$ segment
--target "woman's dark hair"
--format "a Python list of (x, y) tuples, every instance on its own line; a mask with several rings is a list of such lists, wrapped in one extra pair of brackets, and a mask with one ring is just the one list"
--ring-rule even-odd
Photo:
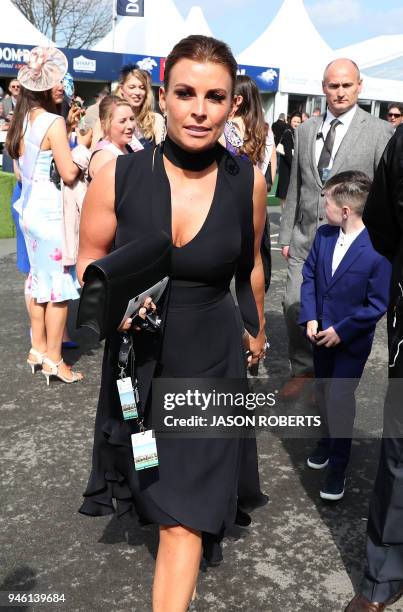
[(245, 153), (254, 165), (264, 160), (266, 141), (268, 131), (268, 127), (265, 121), (263, 111), (261, 98), (256, 83), (249, 76), (243, 75), (236, 76), (235, 89), (235, 96), (242, 96), (242, 101), (235, 114), (235, 117), (240, 117), (244, 124), (244, 130), (243, 144), (239, 151), (240, 154)]
[(289, 123), (295, 117), (297, 117), (301, 119), (301, 123), (302, 121), (302, 113), (298, 111), (296, 111), (292, 113), (289, 118)]
[(389, 103), (387, 109), (388, 113), (392, 108), (397, 108), (402, 115), (403, 113), (403, 104), (399, 102), (391, 102), (393, 103)]
[(56, 107), (52, 98), (51, 89), (45, 91), (37, 92), (29, 90), (21, 86), (21, 91), (16, 104), (10, 126), (7, 132), (6, 145), (6, 150), (13, 159), (18, 159), (20, 155), (20, 151), (21, 141), (23, 137), (24, 125), (24, 120), (27, 114), (35, 107), (39, 107), (45, 109), (46, 111), (56, 113)]
[(177, 62), (183, 59), (188, 59), (199, 63), (206, 62), (210, 62), (222, 65), (226, 67), (229, 73), (234, 87), (238, 68), (237, 63), (233, 55), (231, 50), (227, 44), (214, 38), (201, 35), (191, 35), (181, 40), (177, 43), (169, 54), (165, 62), (164, 83), (164, 88), (168, 90), (170, 74), (173, 67)]

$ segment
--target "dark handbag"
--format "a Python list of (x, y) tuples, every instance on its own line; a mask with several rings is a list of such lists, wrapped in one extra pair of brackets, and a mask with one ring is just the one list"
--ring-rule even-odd
[(56, 166), (54, 159), (52, 159), (50, 166), (49, 177), (50, 181), (55, 185), (58, 190), (61, 190), (61, 179), (60, 174)]
[(268, 191), (269, 193), (273, 184), (272, 177), (272, 169), (271, 160), (268, 164), (265, 174), (265, 178)]
[(79, 304), (77, 318), (77, 327), (85, 326), (91, 328), (98, 334), (101, 340), (117, 330), (121, 322), (129, 301), (170, 274), (172, 243), (167, 234), (161, 231), (150, 234), (129, 243), (113, 251), (105, 257), (95, 261), (86, 268), (83, 279), (84, 283)]

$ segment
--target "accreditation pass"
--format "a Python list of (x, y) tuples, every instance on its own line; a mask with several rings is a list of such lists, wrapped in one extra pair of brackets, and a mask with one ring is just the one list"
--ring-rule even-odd
[(134, 460), (136, 471), (158, 466), (159, 463), (156, 442), (153, 430), (146, 430), (146, 431), (134, 434), (131, 436)]
[(138, 395), (137, 384), (134, 388), (130, 377), (125, 377), (127, 378), (118, 379), (117, 382), (118, 391), (124, 420), (138, 418), (138, 414), (137, 407), (139, 399)]

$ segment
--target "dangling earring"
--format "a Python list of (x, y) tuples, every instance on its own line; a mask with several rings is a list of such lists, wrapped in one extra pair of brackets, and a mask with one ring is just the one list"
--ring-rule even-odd
[(161, 138), (161, 144), (163, 144), (167, 135), (167, 116), (165, 112), (163, 114), (164, 124), (162, 133)]

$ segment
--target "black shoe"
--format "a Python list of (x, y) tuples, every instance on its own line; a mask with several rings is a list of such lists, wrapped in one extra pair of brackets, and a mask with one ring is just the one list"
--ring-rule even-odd
[(261, 492), (254, 497), (246, 498), (238, 498), (238, 508), (241, 508), (244, 513), (249, 513), (256, 509), (265, 505), (269, 502), (269, 497)]
[(345, 486), (345, 476), (343, 472), (337, 472), (331, 469), (327, 474), (324, 485), (320, 491), (320, 498), (330, 501), (337, 501), (343, 498), (344, 494)]
[(223, 555), (222, 551), (221, 542), (223, 538), (224, 530), (223, 530), (218, 534), (213, 534), (202, 532), (203, 560), (204, 564), (208, 567), (216, 567), (222, 563), (223, 559)]
[(238, 526), (246, 527), (250, 525), (252, 520), (249, 514), (243, 511), (242, 511), (238, 506), (235, 520), (235, 524), (240, 525)]
[(310, 456), (308, 458), (306, 463), (309, 468), (317, 470), (323, 469), (328, 466), (329, 460), (328, 455), (325, 450), (318, 446), (317, 446)]

